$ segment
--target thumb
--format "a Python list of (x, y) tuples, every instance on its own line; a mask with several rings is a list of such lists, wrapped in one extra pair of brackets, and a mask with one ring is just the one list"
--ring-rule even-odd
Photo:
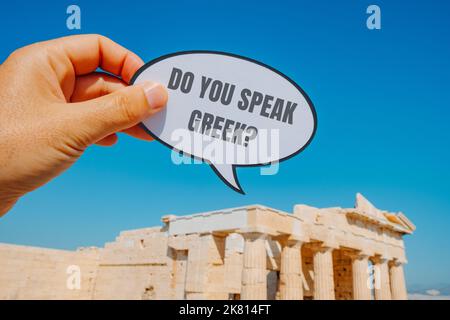
[(94, 143), (111, 134), (129, 128), (150, 117), (159, 111), (165, 106), (168, 97), (166, 89), (160, 83), (150, 82), (143, 82), (143, 83), (127, 87), (104, 96), (91, 100), (80, 103), (81, 108), (77, 108), (80, 112), (80, 122), (82, 129), (77, 132), (83, 132), (86, 136), (79, 140), (86, 142), (86, 146)]

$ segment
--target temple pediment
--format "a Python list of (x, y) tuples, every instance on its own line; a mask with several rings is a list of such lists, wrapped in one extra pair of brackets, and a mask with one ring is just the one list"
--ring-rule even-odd
[(411, 234), (416, 228), (414, 224), (401, 212), (396, 213), (383, 210), (377, 208), (368, 200), (361, 194), (357, 192), (356, 199), (355, 208), (344, 209), (348, 215), (377, 224), (401, 233)]

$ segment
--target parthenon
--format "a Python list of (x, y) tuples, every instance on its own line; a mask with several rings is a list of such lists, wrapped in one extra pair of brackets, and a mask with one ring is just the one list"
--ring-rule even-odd
[(402, 213), (394, 213), (378, 209), (361, 195), (357, 194), (355, 208), (318, 208), (296, 204), (292, 214), (262, 206), (256, 205), (183, 216), (167, 215), (162, 217), (162, 226), (121, 232), (117, 238), (102, 248), (91, 247), (70, 251), (0, 244), (0, 299), (220, 299), (341, 300), (399, 300), (408, 299), (403, 268), (406, 258), (403, 236), (414, 231), (416, 226)]

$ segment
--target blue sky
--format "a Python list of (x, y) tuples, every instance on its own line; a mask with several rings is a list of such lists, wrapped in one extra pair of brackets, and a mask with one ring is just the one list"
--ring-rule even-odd
[[(137, 53), (146, 61), (168, 53), (183, 50), (202, 49), (226, 51), (254, 58), (278, 69), (299, 83), (312, 99), (318, 113), (318, 129), (314, 141), (303, 153), (281, 164), (279, 174), (272, 176), (260, 176), (258, 168), (241, 168), (236, 171), (247, 195), (241, 195), (228, 188), (207, 165), (173, 165), (170, 159), (170, 150), (158, 143), (146, 143), (122, 135), (118, 144), (112, 148), (91, 147), (70, 170), (47, 185), (23, 198), (12, 211), (0, 220), (0, 242), (73, 249), (79, 246), (99, 245), (111, 240), (122, 230), (159, 225), (162, 214), (180, 215), (257, 203), (288, 211), (298, 202), (320, 207), (334, 206), (353, 207), (355, 192), (361, 192), (379, 208), (403, 212), (418, 226), (415, 234), (405, 239), (409, 261), (406, 271), (408, 283), (450, 283), (450, 150), (449, 146), (450, 86), (450, 3), (442, 1), (284, 1), (219, 1), (108, 1), (75, 1), (82, 9), (82, 33), (99, 33), (109, 37)], [(41, 40), (78, 33), (66, 29), (66, 7), (73, 2), (45, 1), (15, 4), (11, 1), (3, 4), (0, 13), (0, 61), (4, 60), (13, 49)], [(365, 27), (366, 7), (378, 3), (382, 12), (382, 30), (370, 31)]]

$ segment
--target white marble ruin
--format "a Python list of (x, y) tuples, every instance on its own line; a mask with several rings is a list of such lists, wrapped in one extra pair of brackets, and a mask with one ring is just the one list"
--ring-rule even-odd
[(340, 299), (375, 300), (407, 299), (403, 266), (407, 261), (402, 237), (413, 232), (415, 227), (404, 214), (379, 210), (361, 195), (357, 194), (355, 208), (316, 208), (304, 205), (296, 205), (292, 214), (258, 205), (183, 216), (167, 215), (162, 218), (163, 226), (121, 232), (114, 242), (105, 244), (104, 248), (83, 248), (76, 251), (68, 251), (0, 244), (0, 299), (282, 299), (291, 300), (314, 299)]

